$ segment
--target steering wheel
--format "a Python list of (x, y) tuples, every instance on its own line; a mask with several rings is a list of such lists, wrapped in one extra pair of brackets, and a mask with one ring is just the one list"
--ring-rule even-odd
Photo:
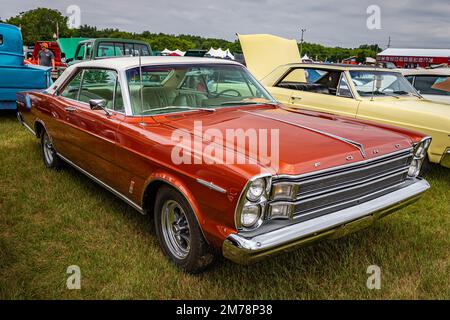
[(228, 92), (233, 92), (237, 93), (237, 97), (242, 97), (241, 93), (238, 91), (234, 89), (227, 89), (225, 90), (224, 90), (220, 92), (215, 96), (218, 97), (219, 97), (224, 94)]

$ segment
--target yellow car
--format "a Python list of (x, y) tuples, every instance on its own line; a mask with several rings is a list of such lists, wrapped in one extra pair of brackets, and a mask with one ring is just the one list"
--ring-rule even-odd
[(404, 77), (397, 71), (371, 67), (317, 63), (302, 63), (296, 41), (269, 35), (238, 35), (242, 48), (247, 67), (278, 101), (292, 108), (299, 108), (342, 115), (363, 120), (368, 120), (411, 129), (424, 133), (432, 137), (432, 142), (428, 152), (429, 161), (450, 168), (450, 104), (437, 103), (424, 99)]

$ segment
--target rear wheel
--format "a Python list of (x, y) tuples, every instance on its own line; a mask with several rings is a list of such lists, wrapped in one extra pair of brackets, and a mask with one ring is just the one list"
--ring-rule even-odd
[(209, 246), (204, 238), (193, 211), (186, 199), (176, 190), (167, 186), (163, 186), (158, 192), (155, 204), (155, 224), (157, 236), (160, 244), (164, 252), (177, 266), (190, 273), (198, 273), (204, 270), (213, 263), (215, 256), (213, 249)]
[(53, 147), (52, 141), (46, 131), (43, 131), (41, 138), (42, 154), (44, 163), (47, 168), (53, 168), (55, 169), (60, 167), (61, 163), (61, 161)]

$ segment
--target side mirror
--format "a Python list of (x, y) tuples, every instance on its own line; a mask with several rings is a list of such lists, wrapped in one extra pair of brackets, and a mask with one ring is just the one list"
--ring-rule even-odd
[(111, 115), (110, 114), (105, 108), (106, 104), (106, 100), (102, 99), (93, 99), (89, 100), (89, 103), (91, 110), (103, 110), (107, 115)]

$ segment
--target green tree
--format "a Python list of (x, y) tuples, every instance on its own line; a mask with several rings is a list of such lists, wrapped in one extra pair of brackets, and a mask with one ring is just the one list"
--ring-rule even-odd
[(59, 28), (59, 37), (68, 37), (71, 35), (71, 31), (67, 25), (67, 17), (65, 17), (57, 10), (46, 8), (38, 8), (36, 9), (30, 10), (10, 18), (5, 21), (8, 23), (21, 27), (24, 44), (28, 45), (32, 45), (36, 43), (36, 41), (49, 41), (53, 40), (53, 35), (57, 32), (57, 24)]

